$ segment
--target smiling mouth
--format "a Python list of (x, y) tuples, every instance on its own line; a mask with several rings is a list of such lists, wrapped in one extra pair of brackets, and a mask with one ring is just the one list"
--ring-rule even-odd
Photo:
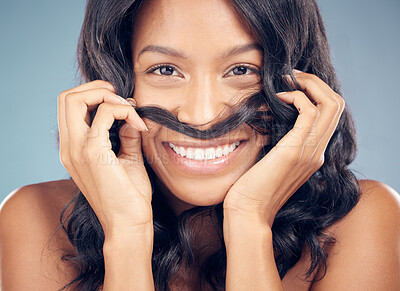
[(169, 146), (175, 153), (181, 157), (191, 160), (201, 161), (212, 160), (223, 157), (223, 156), (227, 156), (231, 153), (237, 149), (241, 142), (237, 140), (236, 142), (215, 147), (202, 148), (190, 147), (177, 146), (172, 143), (168, 143)]
[(215, 174), (227, 168), (240, 154), (249, 140), (244, 139), (242, 140), (238, 140), (231, 142), (228, 141), (224, 142), (217, 141), (200, 144), (193, 143), (171, 142), (163, 142), (163, 145), (173, 164), (186, 174), (197, 174), (206, 175)]

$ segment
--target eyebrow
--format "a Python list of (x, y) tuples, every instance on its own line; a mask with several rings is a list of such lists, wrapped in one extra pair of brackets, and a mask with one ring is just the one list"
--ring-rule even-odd
[[(153, 52), (172, 56), (184, 59), (188, 59), (188, 57), (182, 52), (173, 48), (163, 46), (153, 45), (148, 45), (139, 52), (137, 59), (144, 53), (147, 52)], [(258, 50), (262, 52), (263, 52), (262, 46), (260, 44), (256, 43), (249, 43), (251, 44), (238, 45), (233, 47), (229, 49), (225, 52), (220, 55), (220, 58), (223, 59), (231, 56), (240, 54), (254, 50)]]

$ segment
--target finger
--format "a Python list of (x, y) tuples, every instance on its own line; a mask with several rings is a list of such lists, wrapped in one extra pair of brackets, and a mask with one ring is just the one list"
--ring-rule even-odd
[(62, 92), (58, 97), (57, 103), (58, 113), (57, 117), (58, 117), (59, 144), (59, 155), (60, 161), (64, 167), (72, 177), (76, 176), (75, 168), (71, 165), (68, 145), (68, 132), (66, 124), (65, 116), (64, 97), (65, 92)]
[(78, 145), (84, 144), (86, 135), (89, 129), (90, 119), (89, 106), (98, 106), (98, 104), (106, 102), (116, 104), (122, 104), (131, 106), (128, 102), (121, 97), (116, 95), (107, 89), (101, 88), (99, 89), (92, 89), (84, 91), (70, 93), (65, 98), (65, 111), (67, 127), (69, 135), (70, 143)]
[(137, 105), (136, 99), (135, 101), (133, 98), (126, 98), (125, 100), (129, 102), (133, 107), (136, 107)]
[(121, 128), (119, 132), (120, 141), (121, 143), (119, 151), (118, 156), (122, 156), (129, 159), (137, 162), (143, 165), (143, 159), (141, 147), (141, 134), (138, 130), (133, 127), (128, 123), (125, 123)]
[[(250, 171), (254, 171), (253, 176), (260, 175), (260, 178), (265, 171), (260, 170), (264, 167), (267, 167), (267, 171), (274, 164), (274, 171), (269, 171), (270, 175), (269, 179), (272, 181), (278, 181), (284, 179), (286, 175), (292, 171), (299, 165), (303, 165), (300, 161), (307, 160), (308, 153), (305, 150), (306, 141), (315, 126), (320, 114), (318, 109), (303, 92), (299, 91), (277, 93), (277, 96), (286, 103), (293, 104), (297, 109), (299, 114), (293, 127), (262, 160), (254, 166)], [(257, 191), (262, 191), (263, 183), (253, 183), (251, 192), (258, 193)], [(309, 174), (302, 170), (301, 175)], [(295, 183), (291, 183), (290, 187), (296, 186)], [(297, 177), (294, 176), (290, 178), (297, 180)], [(263, 177), (260, 181), (266, 180)]]
[[(102, 88), (107, 89), (115, 94), (115, 90), (110, 82), (99, 80), (97, 80), (92, 82), (86, 83), (71, 89), (61, 92), (58, 97), (58, 123), (60, 143), (60, 154), (62, 149), (66, 149), (69, 142), (68, 133), (65, 114), (65, 99), (67, 95), (75, 92), (84, 91), (97, 88)], [(65, 150), (64, 155), (67, 159), (67, 153)]]
[(299, 115), (292, 129), (278, 142), (277, 147), (298, 147), (302, 150), (304, 146), (306, 140), (314, 128), (320, 113), (318, 109), (313, 105), (309, 99), (303, 92), (299, 91), (294, 91), (290, 92), (283, 92), (276, 94), (280, 99), (286, 103), (292, 104), (298, 109)]
[(105, 147), (111, 148), (109, 137), (109, 130), (116, 119), (121, 120), (125, 120), (132, 127), (139, 131), (147, 131), (147, 127), (143, 121), (132, 106), (110, 104), (108, 103), (103, 103), (99, 105), (99, 106), (90, 129), (90, 136), (88, 136), (88, 145), (90, 148)]
[(315, 139), (310, 143), (311, 147), (317, 143), (315, 154), (315, 160), (319, 160), (324, 153), (329, 142), (339, 122), (341, 116), (345, 107), (345, 102), (343, 98), (329, 87), (326, 83), (316, 76), (312, 74), (308, 74), (298, 71), (294, 71), (297, 80), (303, 91), (311, 98), (312, 98), (318, 102), (317, 107), (321, 105), (321, 113), (320, 118), (317, 122), (315, 132)]
[[(332, 95), (334, 92), (326, 83), (316, 76), (312, 74), (305, 73), (294, 69), (293, 74), (301, 89), (316, 105), (321, 107), (322, 110), (324, 105), (330, 105), (330, 102), (336, 102), (335, 98)], [(284, 76), (284, 78), (292, 87), (296, 87), (293, 79), (288, 75)], [(326, 96), (330, 98), (324, 98), (321, 96)]]
[(107, 102), (115, 104), (120, 104), (129, 105), (129, 103), (123, 98), (117, 95), (113, 92), (105, 88), (97, 88), (83, 91), (69, 93), (66, 97), (66, 106), (72, 106), (72, 109), (81, 114), (81, 119), (84, 119), (89, 126), (90, 122), (90, 113), (91, 109), (97, 108), (98, 105), (103, 102)]
[[(300, 86), (301, 90), (305, 93), (321, 112), (321, 118), (317, 127), (316, 128), (316, 133), (319, 137), (318, 140), (320, 140), (325, 133), (325, 129), (329, 128), (332, 121), (339, 110), (340, 105), (335, 95), (337, 95), (328, 85), (315, 75), (304, 73), (300, 71), (295, 70), (293, 71), (297, 82)], [(285, 80), (295, 87), (294, 81), (288, 76), (285, 76)]]
[(325, 149), (327, 144), (335, 129), (339, 120), (341, 114), (344, 108), (344, 100), (325, 83), (315, 75), (303, 73), (299, 71), (294, 71), (296, 79), (301, 87), (301, 88), (309, 98), (315, 102), (317, 107), (321, 113), (312, 134), (313, 138), (308, 138), (309, 146), (320, 147)]
[[(59, 147), (60, 154), (59, 154), (61, 163), (72, 177), (74, 181), (82, 191), (86, 191), (84, 188), (78, 173), (75, 166), (71, 159), (71, 149), (69, 143), (70, 142), (67, 123), (66, 118), (65, 99), (67, 95), (76, 92), (99, 88), (103, 88), (115, 93), (115, 89), (110, 82), (99, 80), (97, 80), (92, 82), (86, 83), (71, 89), (61, 92), (58, 97), (57, 107), (58, 113), (58, 119), (59, 139), (60, 149)], [(87, 123), (89, 121), (86, 119)]]
[[(335, 92), (323, 81), (315, 75), (311, 74), (304, 73), (296, 70), (294, 73), (296, 80), (300, 86), (303, 92), (316, 104), (317, 108), (321, 111), (321, 115), (325, 116), (329, 119), (333, 119), (336, 114), (341, 108), (343, 99)], [(293, 85), (293, 80), (290, 79), (289, 83), (290, 81)]]
[(86, 190), (83, 186), (80, 179), (75, 167), (71, 160), (68, 132), (66, 123), (65, 112), (65, 91), (58, 96), (57, 108), (58, 106), (58, 118), (59, 140), (59, 155), (61, 163), (73, 179), (75, 183), (81, 191), (86, 192)]
[(107, 89), (112, 92), (115, 93), (116, 93), (116, 91), (113, 85), (109, 82), (101, 80), (96, 80), (91, 82), (85, 83), (71, 89), (65, 91), (66, 94), (76, 92), (84, 91), (94, 89), (98, 89), (102, 88)]
[[(73, 93), (96, 89), (106, 89), (115, 94), (116, 94), (116, 91), (113, 85), (109, 82), (101, 80), (96, 80), (91, 82), (85, 83), (74, 88), (65, 91), (66, 96), (67, 95)], [(94, 105), (93, 105), (88, 107), (88, 111), (91, 112), (98, 106)], [(88, 121), (91, 118), (87, 118)]]
[[(127, 122), (124, 126), (122, 126), (119, 132), (120, 141), (121, 143), (118, 155), (135, 162), (140, 165), (143, 165), (143, 159), (141, 147), (141, 136), (140, 132), (133, 127)], [(130, 97), (126, 99), (132, 106), (136, 107), (136, 101)]]

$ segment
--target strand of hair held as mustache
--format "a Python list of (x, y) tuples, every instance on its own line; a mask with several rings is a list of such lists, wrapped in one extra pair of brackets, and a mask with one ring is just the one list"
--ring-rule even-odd
[(199, 139), (205, 139), (216, 138), (234, 130), (245, 123), (252, 127), (257, 133), (267, 135), (271, 127), (271, 111), (261, 107), (265, 106), (264, 92), (258, 92), (233, 107), (229, 114), (226, 113), (222, 115), (223, 118), (211, 127), (205, 130), (199, 130), (194, 126), (180, 122), (171, 112), (160, 107), (154, 106), (135, 107), (136, 111), (141, 118), (146, 118), (150, 120), (182, 134)]

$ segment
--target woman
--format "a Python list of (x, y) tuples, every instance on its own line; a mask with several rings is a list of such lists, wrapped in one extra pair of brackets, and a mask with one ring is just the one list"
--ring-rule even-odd
[(3, 206), (0, 216), (2, 272), (3, 290), (49, 290), (75, 288), (81, 290), (398, 290), (400, 286), (399, 221), (400, 215), (399, 198), (392, 188), (376, 181), (358, 181), (347, 167), (353, 161), (356, 152), (355, 133), (350, 113), (345, 107), (330, 59), (326, 36), (315, 1), (154, 0), (126, 1), (89, 0), (79, 47), (80, 69), (87, 83), (60, 93), (58, 107), (61, 161), (73, 179), (25, 186), (14, 192)]

